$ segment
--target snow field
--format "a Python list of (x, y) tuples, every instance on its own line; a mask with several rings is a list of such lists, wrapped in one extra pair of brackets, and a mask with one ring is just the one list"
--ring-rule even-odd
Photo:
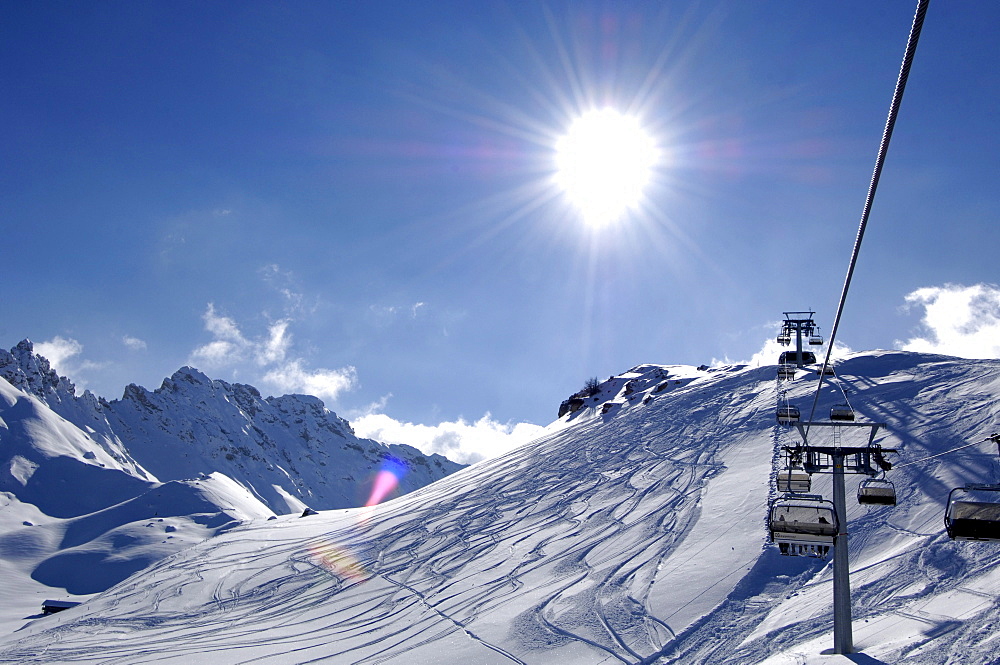
[[(0, 658), (20, 662), (180, 662), (194, 658), (221, 663), (608, 663), (835, 664), (865, 662), (932, 664), (994, 662), (1000, 621), (997, 544), (951, 542), (943, 532), (942, 507), (950, 485), (996, 478), (996, 452), (984, 447), (925, 463), (902, 465), (987, 435), (996, 422), (998, 361), (968, 361), (918, 354), (877, 352), (855, 355), (837, 366), (860, 416), (889, 424), (882, 445), (901, 449), (893, 477), (901, 502), (896, 508), (849, 505), (855, 643), (865, 653), (851, 658), (823, 654), (832, 644), (832, 585), (827, 561), (783, 556), (766, 544), (765, 515), (775, 448), (794, 440), (794, 430), (774, 426), (775, 368), (732, 368), (685, 374), (682, 382), (657, 390), (673, 367), (642, 366), (607, 388), (600, 398), (616, 405), (605, 412), (600, 401), (568, 416), (541, 439), (374, 508), (324, 512), (310, 517), (248, 522), (165, 559), (75, 609), (36, 621), (0, 642)], [(788, 386), (788, 396), (806, 412), (817, 378), (808, 373)], [(831, 387), (823, 389), (819, 413), (843, 399)], [(816, 477), (816, 491), (829, 495), (829, 477)]]

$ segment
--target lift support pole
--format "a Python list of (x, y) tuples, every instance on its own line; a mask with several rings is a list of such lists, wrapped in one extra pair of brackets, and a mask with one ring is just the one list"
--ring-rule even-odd
[(844, 463), (844, 455), (838, 452), (831, 454), (833, 469), (833, 501), (840, 526), (834, 540), (833, 580), (834, 604), (834, 654), (853, 654), (852, 617), (848, 551), (848, 533), (846, 515), (846, 497)]
[[(834, 654), (853, 654), (852, 616), (848, 546), (845, 473), (874, 475), (872, 447), (877, 431), (885, 427), (885, 423), (857, 422), (814, 422), (794, 422), (802, 438), (803, 444), (794, 448), (800, 456), (806, 455), (808, 472), (824, 472), (825, 468), (832, 471), (834, 508), (838, 517), (839, 528), (834, 540), (833, 580), (834, 604)], [(870, 428), (868, 445), (863, 447), (817, 446), (808, 444), (808, 431), (811, 427), (858, 428)], [(820, 463), (818, 456), (829, 456), (829, 464)], [(896, 453), (895, 449), (878, 449), (885, 453)]]

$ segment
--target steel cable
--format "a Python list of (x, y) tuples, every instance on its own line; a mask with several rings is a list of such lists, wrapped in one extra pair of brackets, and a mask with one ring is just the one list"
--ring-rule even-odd
[(866, 228), (888, 148), (924, 20), (929, 0), (918, 0), (917, 7), (886, 122), (855, 242), (850, 263), (843, 287), (812, 406), (810, 411), (809, 422), (813, 420), (825, 376), (826, 369), (829, 364), (840, 322), (858, 258), (860, 248)]

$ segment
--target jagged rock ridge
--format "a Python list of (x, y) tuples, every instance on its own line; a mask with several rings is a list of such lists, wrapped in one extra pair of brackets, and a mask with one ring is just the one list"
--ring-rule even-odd
[(127, 386), (121, 399), (107, 402), (88, 391), (78, 398), (73, 384), (67, 378), (58, 376), (45, 358), (34, 354), (31, 342), (25, 339), (9, 352), (0, 350), (0, 376), (16, 387), (37, 398), (83, 431), (99, 448), (115, 459), (120, 470), (145, 480), (164, 481), (189, 479), (217, 471), (230, 477), (276, 513), (299, 512), (307, 505), (320, 509), (344, 508), (364, 504), (367, 484), (387, 458), (399, 460), (406, 472), (400, 480), (399, 491), (403, 494), (445, 476), (462, 467), (440, 455), (425, 455), (410, 446), (385, 444), (356, 437), (348, 422), (327, 409), (319, 398), (300, 394), (264, 398), (254, 386), (211, 379), (192, 367), (182, 367), (152, 392), (134, 384)]

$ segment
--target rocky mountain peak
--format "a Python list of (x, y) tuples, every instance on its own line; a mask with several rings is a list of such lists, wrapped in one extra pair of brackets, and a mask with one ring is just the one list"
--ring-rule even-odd
[(0, 350), (0, 375), (17, 388), (37, 397), (61, 417), (88, 433), (83, 435), (135, 475), (167, 481), (193, 478), (205, 473), (222, 472), (276, 512), (298, 512), (304, 504), (319, 508), (341, 508), (359, 504), (359, 486), (367, 486), (386, 460), (395, 459), (403, 466), (398, 490), (405, 492), (421, 487), (462, 467), (439, 455), (425, 455), (415, 448), (358, 439), (348, 421), (329, 410), (321, 399), (308, 395), (286, 395), (264, 398), (256, 387), (213, 379), (192, 366), (181, 367), (152, 392), (137, 384), (127, 385), (120, 400), (102, 401), (88, 391), (76, 397), (74, 385), (53, 370), (48, 360), (34, 353), (33, 344), (26, 339), (8, 352)]
[(28, 393), (44, 399), (55, 397), (58, 402), (66, 398), (75, 396), (75, 386), (65, 377), (59, 376), (47, 359), (34, 353), (34, 344), (25, 338), (9, 351), (0, 348), (0, 376), (16, 387)]

